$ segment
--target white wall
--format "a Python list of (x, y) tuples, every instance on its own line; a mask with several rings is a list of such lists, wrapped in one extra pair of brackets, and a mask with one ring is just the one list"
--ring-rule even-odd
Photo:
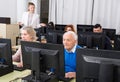
[(81, 24), (93, 24), (93, 25), (97, 23), (101, 24), (102, 27), (112, 28), (116, 29), (116, 33), (119, 34), (120, 34), (120, 0), (50, 0), (49, 11), (49, 21), (52, 21), (57, 24), (74, 24), (72, 25)]
[(20, 22), (23, 14), (23, 12), (27, 11), (28, 4), (27, 6), (28, 2), (28, 0), (17, 0), (17, 12), (16, 10), (17, 14), (17, 20), (16, 18), (17, 22)]
[(0, 17), (10, 17), (11, 19), (11, 23), (14, 24), (20, 21), (22, 16), (23, 12), (27, 11), (28, 2), (30, 1), (34, 2), (34, 3), (36, 6), (36, 11), (39, 15), (40, 11), (40, 0), (0, 0)]
[(10, 17), (11, 19), (11, 23), (16, 23), (17, 22), (16, 18), (17, 20), (17, 0), (0, 0), (0, 17)]

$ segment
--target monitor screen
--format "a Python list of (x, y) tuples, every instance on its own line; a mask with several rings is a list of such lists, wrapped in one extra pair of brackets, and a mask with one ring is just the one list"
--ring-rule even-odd
[(9, 17), (0, 17), (0, 23), (9, 24), (11, 24), (11, 18)]
[(111, 39), (109, 40), (114, 40), (116, 32), (116, 29), (111, 29), (103, 28), (103, 33), (104, 33)]
[(120, 50), (120, 35), (115, 35), (114, 42), (114, 49), (116, 50)]
[(11, 44), (11, 40), (10, 39), (6, 39), (0, 38), (0, 59), (2, 64), (2, 60), (4, 60), (3, 63), (4, 64), (8, 65), (12, 65), (12, 53)]
[(48, 32), (46, 36), (47, 40), (48, 43), (61, 44), (62, 44), (62, 40), (64, 32), (65, 31), (61, 31), (56, 30)]
[(36, 36), (38, 37), (38, 41), (42, 40), (41, 39), (41, 36), (46, 34), (46, 28), (48, 27), (43, 26), (39, 28), (35, 28), (34, 30), (36, 31)]
[(66, 25), (59, 24), (55, 24), (55, 30), (59, 30), (64, 31)]
[(6, 39), (0, 38), (0, 76), (4, 75), (13, 71), (12, 57), (12, 53), (11, 44), (11, 40), (10, 39)]
[(48, 31), (46, 35), (47, 43), (51, 43), (56, 44), (57, 42), (57, 36), (55, 32), (53, 31), (49, 31), (49, 33)]
[[(25, 68), (32, 69), (32, 71), (34, 67), (34, 70), (38, 71), (37, 74), (38, 76), (37, 77), (41, 76), (38, 74), (44, 73), (48, 74), (52, 71), (56, 76), (64, 76), (64, 59), (63, 52), (64, 48), (63, 50), (63, 45), (53, 44), (45, 43), (47, 44), (42, 43), (32, 42), (28, 42), (22, 41), (21, 44), (22, 51), (23, 57), (23, 65)], [(35, 64), (34, 61), (38, 63), (40, 65)], [(25, 60), (28, 59), (30, 60)]]
[(62, 44), (63, 40), (63, 37), (64, 31), (60, 31), (62, 32), (56, 32), (57, 38), (57, 44)]
[(86, 49), (78, 49), (77, 52), (77, 68), (76, 77), (77, 75), (76, 79), (77, 81), (75, 82), (120, 82), (120, 77), (119, 79), (120, 75), (120, 51), (104, 50), (87, 49)]
[(93, 48), (104, 49), (105, 47), (105, 35), (101, 33), (85, 32), (82, 32), (78, 33), (78, 44), (84, 47), (85, 46), (88, 48)]
[(95, 26), (93, 25), (84, 25), (78, 24), (77, 27), (77, 32), (92, 32), (93, 27)]

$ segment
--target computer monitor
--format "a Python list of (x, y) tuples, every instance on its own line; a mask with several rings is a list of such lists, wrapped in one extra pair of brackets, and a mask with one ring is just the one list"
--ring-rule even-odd
[(49, 31), (49, 33), (48, 31), (46, 35), (47, 43), (51, 43), (56, 44), (57, 42), (57, 36), (55, 31)]
[(0, 23), (9, 24), (11, 23), (11, 18), (9, 17), (0, 17)]
[(64, 31), (66, 25), (60, 24), (55, 24), (55, 30), (59, 30)]
[(11, 40), (10, 39), (6, 39), (0, 38), (0, 76), (4, 75), (5, 74), (13, 71), (12, 57), (12, 53), (11, 44)]
[(44, 26), (41, 26), (43, 27), (33, 29), (36, 31), (36, 36), (38, 37), (38, 41), (41, 41), (41, 36), (45, 35), (44, 36), (46, 35), (46, 28), (48, 27)]
[[(63, 45), (53, 44), (46, 43), (44, 44), (45, 43), (32, 42), (28, 42), (22, 41), (21, 44), (22, 51), (23, 57), (23, 64), (24, 68), (32, 69), (32, 70), (37, 72), (36, 74), (38, 79), (40, 77), (42, 76), (39, 74), (44, 73), (45, 73), (49, 75), (51, 71), (53, 73), (58, 77), (60, 76), (64, 76), (64, 57), (63, 53), (64, 49), (63, 50)], [(35, 63), (36, 61), (37, 63), (37, 64)], [(30, 60), (25, 60), (28, 59)], [(35, 72), (33, 72), (34, 73), (35, 75)]]
[(94, 25), (87, 25), (77, 24), (77, 32), (92, 32)]
[(114, 50), (120, 50), (120, 35), (115, 35), (114, 42)]
[(77, 60), (76, 75), (76, 82), (120, 82), (120, 77), (119, 79), (120, 75), (120, 51), (104, 50), (87, 49), (86, 49), (77, 49), (77, 58), (76, 56)]
[(116, 29), (111, 29), (103, 28), (103, 33), (104, 33), (111, 39), (109, 40), (114, 40), (116, 32)]
[(63, 38), (64, 31), (59, 30), (55, 30), (53, 31), (49, 31), (46, 36), (47, 38), (47, 42), (50, 43), (58, 44), (62, 44), (62, 39), (63, 41), (62, 37)]
[(63, 42), (63, 34), (66, 32), (62, 31), (58, 31), (58, 33), (56, 30), (57, 39), (56, 43), (58, 44), (62, 44)]
[(85, 32), (82, 32), (78, 33), (78, 44), (84, 47), (85, 46), (88, 48), (93, 48), (104, 49), (105, 47), (105, 34), (101, 33)]

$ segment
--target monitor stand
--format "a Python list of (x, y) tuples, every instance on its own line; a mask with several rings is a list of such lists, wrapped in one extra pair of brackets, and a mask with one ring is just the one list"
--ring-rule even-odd
[(32, 74), (23, 78), (22, 77), (23, 82), (58, 82), (58, 80), (55, 75), (49, 75), (46, 73), (40, 73), (40, 79), (35, 79), (35, 75), (34, 77)]

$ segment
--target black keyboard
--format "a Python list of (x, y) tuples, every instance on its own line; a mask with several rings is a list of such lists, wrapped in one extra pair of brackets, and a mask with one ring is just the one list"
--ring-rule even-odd
[(4, 68), (9, 67), (8, 65), (0, 64), (0, 68)]
[(47, 82), (51, 77), (46, 73), (42, 73), (41, 71), (40, 76), (40, 80), (41, 78), (42, 82)]
[(60, 80), (65, 82), (69, 82), (74, 78), (67, 78), (60, 76), (62, 77), (59, 77)]
[(14, 66), (14, 70), (21, 71), (25, 70), (25, 68), (23, 67), (17, 67), (17, 65), (12, 65)]

